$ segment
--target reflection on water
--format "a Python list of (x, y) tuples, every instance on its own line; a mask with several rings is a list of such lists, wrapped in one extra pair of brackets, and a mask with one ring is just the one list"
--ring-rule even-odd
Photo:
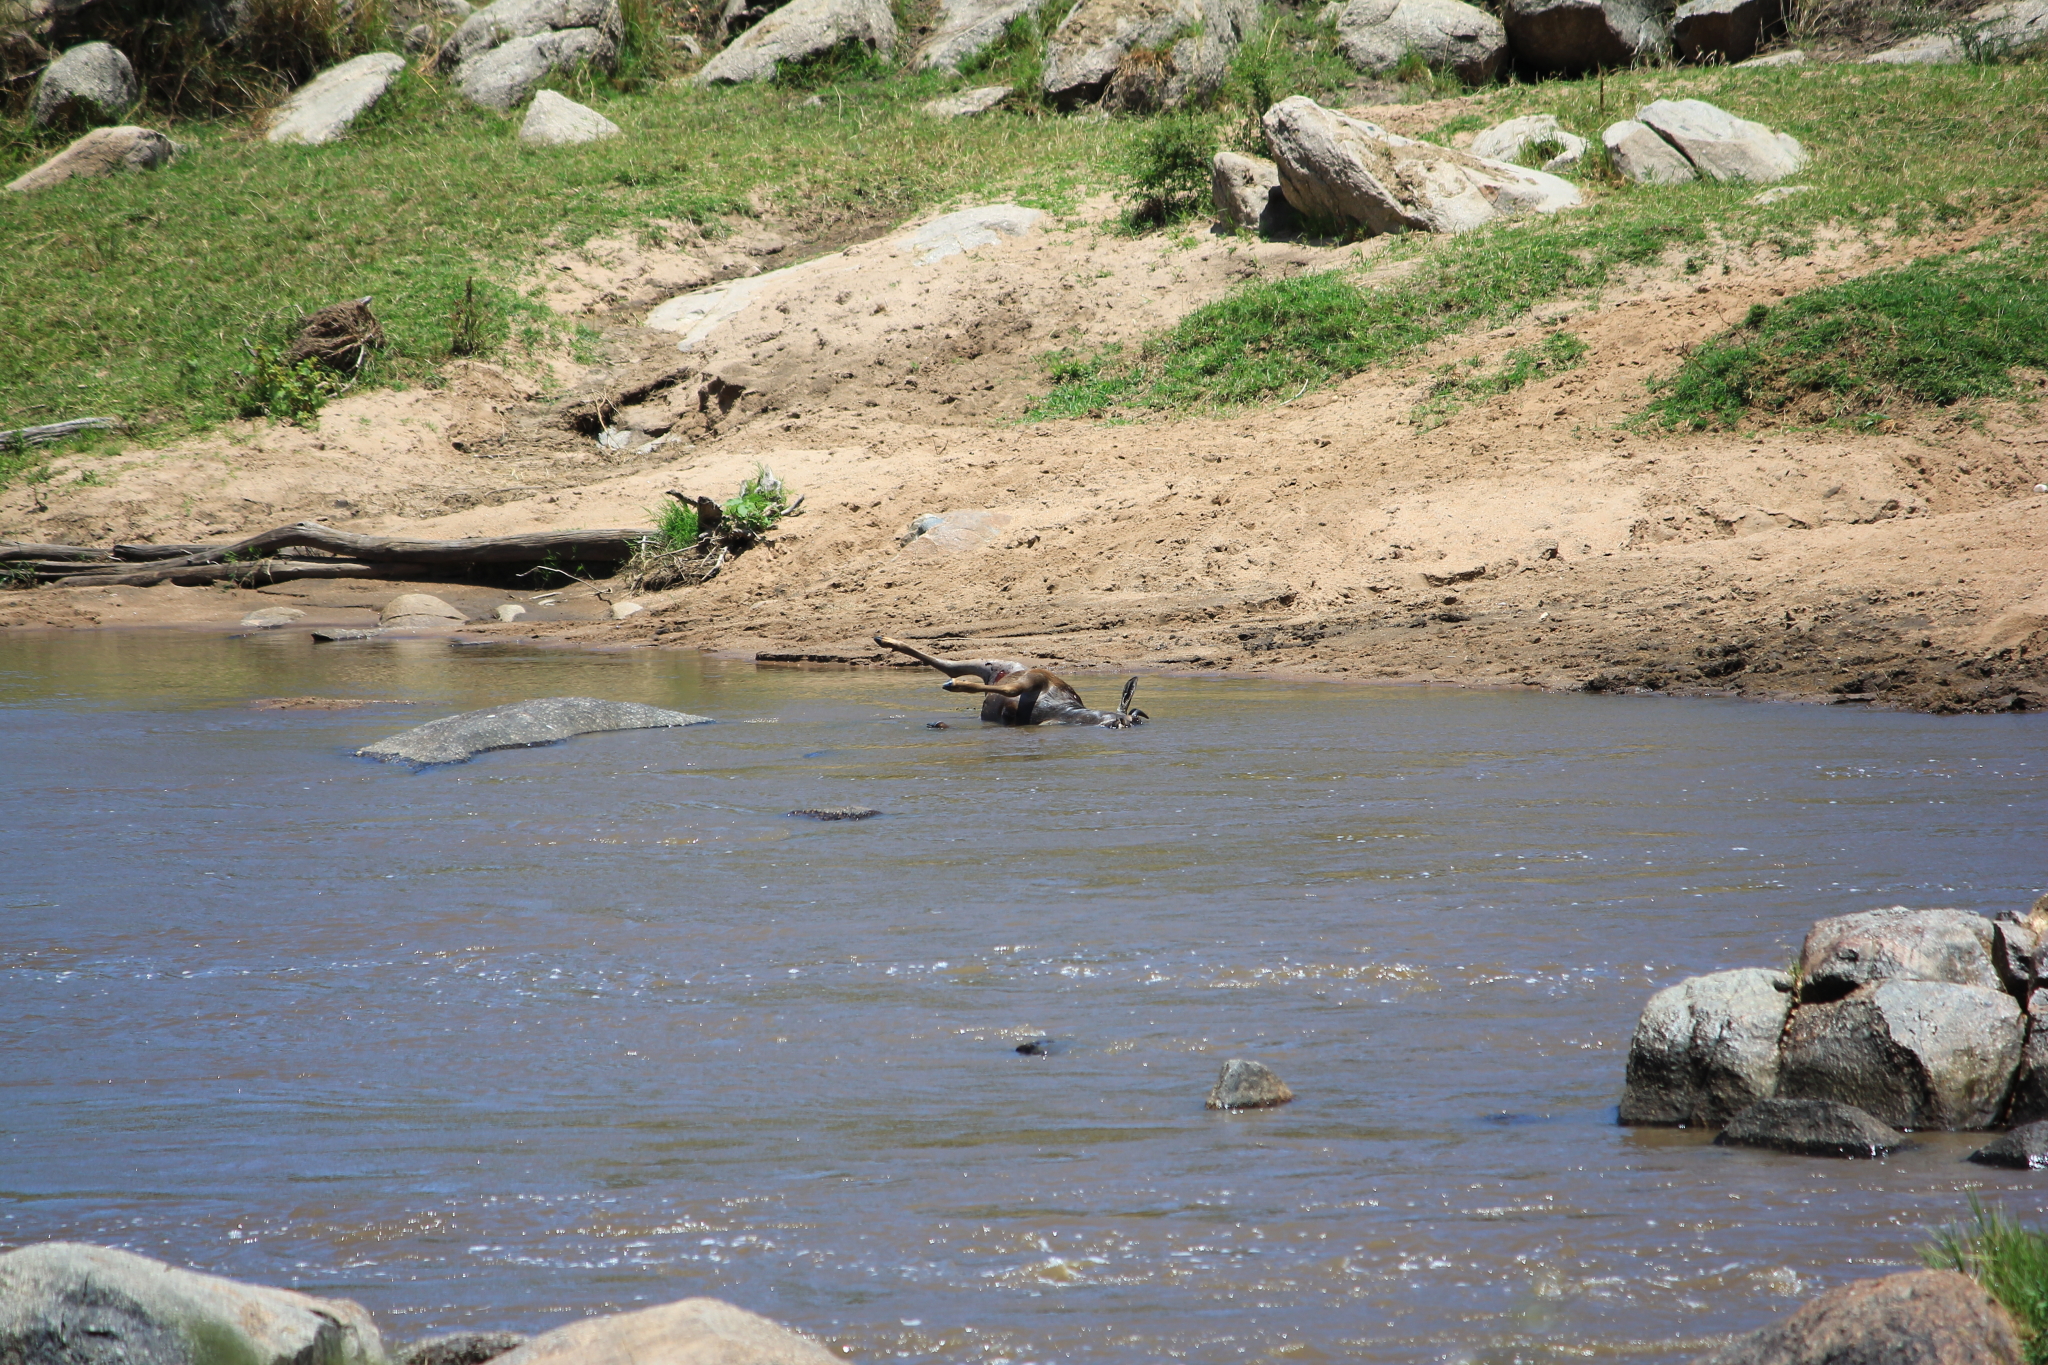
[[(1632, 1021), (1649, 991), (1691, 972), (1784, 961), (1812, 918), (1888, 902), (2006, 908), (2042, 890), (2048, 727), (2026, 717), (1953, 719), (1695, 702), (1148, 679), (1140, 696), (1157, 723), (1134, 732), (985, 730), (925, 672), (767, 671), (680, 654), (101, 633), (0, 639), (4, 1136), (0, 1241), (80, 1238), (367, 1302), (395, 1339), (462, 1325), (540, 1328), (580, 1315), (708, 1292), (772, 1314), (875, 1358), (954, 1361), (1543, 1360), (1594, 1354), (1674, 1361), (1827, 1285), (1909, 1261), (1923, 1228), (1955, 1217), (1971, 1188), (2034, 1210), (2031, 1177), (1959, 1164), (1972, 1139), (1938, 1136), (1885, 1163), (1831, 1163), (1716, 1149), (1692, 1133), (1620, 1130), (1612, 1116)], [(459, 708), (561, 693), (599, 695), (706, 712), (721, 725), (589, 738), (414, 774), (349, 758), (364, 741)], [(1300, 1098), (1269, 1114), (1212, 1115), (1201, 1097), (1229, 1055), (1268, 1061)], [(304, 692), (416, 701), (342, 713), (250, 711), (247, 699)], [(870, 804), (883, 818), (821, 825), (785, 813), (810, 804)], [(1055, 1055), (1018, 1056), (1016, 1042), (1048, 1035)]]

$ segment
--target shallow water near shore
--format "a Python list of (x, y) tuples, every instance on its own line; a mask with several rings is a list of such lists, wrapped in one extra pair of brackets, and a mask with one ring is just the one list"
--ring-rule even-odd
[[(1651, 699), (1147, 678), (1138, 695), (1156, 723), (1133, 732), (987, 730), (927, 672), (768, 669), (683, 654), (138, 632), (0, 638), (0, 828), (7, 830), (0, 950), (0, 1244), (61, 1238), (117, 1244), (186, 1266), (363, 1300), (394, 1342), (461, 1326), (526, 1329), (699, 1293), (732, 1299), (874, 1359), (983, 1362), (1679, 1360), (1832, 1284), (1898, 1267), (1975, 1192), (2035, 1217), (2040, 1178), (1967, 1165), (1976, 1137), (1934, 1134), (1887, 1162), (1829, 1162), (1715, 1149), (1702, 1135), (1614, 1125), (1629, 1032), (1648, 993), (1693, 972), (1785, 962), (1812, 919), (1882, 904), (2018, 907), (2048, 886), (2048, 722)], [(414, 773), (350, 757), (356, 746), (454, 710), (541, 695), (595, 695), (708, 713), (718, 725), (585, 738)], [(1280, 1111), (1220, 1116), (1201, 1107), (1221, 1060), (1242, 1054), (1273, 1065), (1300, 1097)], [(343, 712), (251, 711), (249, 699), (307, 693), (416, 701)], [(879, 819), (821, 825), (786, 813), (824, 803), (880, 807)], [(1079, 682), (1099, 705), (1116, 681)]]

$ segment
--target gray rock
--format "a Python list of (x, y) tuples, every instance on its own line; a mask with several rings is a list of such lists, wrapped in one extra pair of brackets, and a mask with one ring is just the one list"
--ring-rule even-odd
[(1802, 185), (1777, 186), (1764, 190), (1744, 201), (1751, 206), (1764, 207), (1812, 190), (1814, 186), (1801, 184)]
[(252, 1285), (188, 1271), (124, 1251), (73, 1243), (43, 1243), (0, 1254), (0, 1360), (31, 1365), (212, 1365), (230, 1360), (238, 1365), (382, 1365), (385, 1350), (370, 1316), (358, 1304)]
[(504, 603), (495, 608), (493, 614), (497, 621), (509, 623), (526, 614), (528, 609), (524, 605), (513, 603)]
[(1715, 1140), (1718, 1145), (1766, 1148), (1799, 1155), (1872, 1158), (1882, 1156), (1906, 1144), (1909, 1138), (1858, 1108), (1824, 1099), (1763, 1099), (1735, 1114)]
[(1255, 0), (1081, 0), (1050, 38), (1046, 48), (1041, 85), (1046, 96), (1064, 107), (1104, 97), (1134, 51), (1169, 51), (1157, 97), (1162, 107), (1171, 107), (1201, 93), (1201, 88), (1220, 78), (1224, 66), (1257, 19)]
[(1012, 93), (1014, 87), (1006, 86), (982, 87), (935, 99), (921, 106), (922, 112), (931, 117), (945, 119), (975, 116), (996, 108)]
[(1739, 63), (1755, 55), (1765, 33), (1778, 26), (1782, 19), (1780, 0), (1687, 0), (1677, 8), (1672, 23), (1672, 42), (1679, 55), (1687, 61)]
[(1913, 910), (1902, 905), (1816, 921), (1805, 938), (1799, 960), (1801, 1000), (1824, 1001), (1842, 997), (1858, 987), (1894, 979), (1947, 982), (1995, 990), (2003, 988), (1992, 958), (1995, 933), (1993, 922), (1979, 915), (1952, 909)]
[(1460, 232), (1500, 218), (1532, 212), (1552, 212), (1582, 203), (1578, 189), (1557, 177), (1394, 135), (1375, 125), (1328, 110), (1298, 95), (1268, 109), (1262, 123), (1279, 168), (1283, 191), (1289, 203), (1307, 219), (1357, 223), (1371, 233), (1418, 231)]
[(2012, 1317), (1972, 1278), (1951, 1270), (1923, 1270), (1849, 1283), (1817, 1296), (1784, 1320), (1736, 1339), (1719, 1350), (1697, 1359), (1692, 1365), (2020, 1365), (2022, 1354)]
[(2048, 1169), (2048, 1121), (2035, 1121), (2012, 1129), (1989, 1144), (1971, 1153), (1967, 1159), (1977, 1164), (2020, 1169)]
[(965, 62), (1002, 37), (1016, 19), (1038, 13), (1045, 0), (942, 0), (936, 29), (918, 50), (912, 64), (918, 69), (957, 72)]
[(312, 639), (317, 642), (337, 642), (370, 639), (380, 637), (386, 632), (381, 628), (364, 629), (335, 627), (331, 628), (316, 629), (309, 632)]
[(2048, 0), (2008, 0), (1972, 11), (1962, 30), (1961, 39), (1967, 54), (1978, 60), (2001, 60), (2024, 55), (2038, 55), (2043, 47), (2048, 45)]
[(1660, 54), (1665, 50), (1666, 28), (1661, 12), (1641, 0), (1507, 0), (1501, 14), (1517, 64), (1539, 72), (1573, 74), (1600, 68), (1628, 66), (1640, 57)]
[(617, 53), (616, 41), (605, 31), (594, 28), (573, 28), (517, 38), (463, 62), (457, 73), (457, 85), (464, 97), (481, 106), (507, 112), (526, 101), (540, 83), (553, 73), (585, 63), (607, 71), (615, 64)]
[(2007, 1124), (2023, 1125), (2048, 1119), (2048, 991), (2034, 997), (2020, 1064), (2016, 1074), (2005, 1117)]
[(1741, 67), (1775, 67), (1801, 65), (1807, 62), (1807, 54), (1801, 49), (1789, 49), (1763, 56), (1752, 57), (1734, 64)]
[(576, 1322), (535, 1337), (510, 1354), (498, 1358), (496, 1365), (842, 1365), (839, 1357), (817, 1343), (763, 1317), (715, 1299), (693, 1298), (649, 1309)]
[(804, 808), (791, 811), (792, 816), (822, 821), (859, 821), (879, 816), (882, 812), (877, 809), (861, 806), (826, 806)]
[(1655, 994), (1642, 1013), (1632, 1039), (1619, 1118), (1623, 1124), (1716, 1125), (1772, 1094), (1777, 1084), (1779, 1040), (1791, 1007), (1791, 980), (1785, 974), (1758, 969), (1739, 969), (1690, 978)]
[(1231, 1059), (1224, 1064), (1214, 1085), (1204, 1101), (1208, 1109), (1235, 1110), (1273, 1107), (1290, 1102), (1294, 1096), (1290, 1088), (1274, 1073), (1262, 1063), (1244, 1059)]
[(1866, 64), (1923, 65), (1961, 63), (1965, 58), (1964, 46), (1952, 32), (1934, 32), (1917, 35), (1894, 46), (1866, 56), (1863, 60)]
[(413, 1343), (392, 1356), (393, 1365), (483, 1365), (518, 1348), (530, 1340), (529, 1335), (513, 1332), (463, 1332), (436, 1336)]
[(893, 52), (899, 35), (887, 0), (792, 0), (741, 35), (703, 67), (694, 78), (699, 85), (734, 84), (773, 79), (778, 62), (795, 62), (824, 55), (843, 44), (859, 43), (884, 56)]
[(1992, 961), (2001, 983), (2026, 1009), (2041, 971), (2040, 957), (2042, 942), (2039, 933), (2028, 924), (2007, 920), (1993, 921)]
[(1795, 174), (1811, 161), (1797, 140), (1754, 122), (1738, 118), (1703, 100), (1659, 100), (1638, 110), (1637, 118), (1679, 149), (1702, 175), (1720, 181), (1770, 182)]
[(386, 629), (413, 630), (452, 630), (468, 620), (464, 612), (439, 598), (428, 594), (410, 593), (393, 598), (380, 611), (380, 626)]
[(443, 67), (456, 67), (515, 40), (563, 30), (598, 29), (616, 42), (623, 36), (622, 21), (618, 0), (497, 0), (464, 20), (441, 50), (440, 63)]
[(622, 136), (622, 130), (604, 116), (553, 91), (543, 90), (535, 94), (519, 132), (520, 140), (530, 145), (553, 146), (578, 145)]
[(358, 756), (422, 765), (460, 762), (490, 750), (550, 744), (583, 734), (707, 724), (710, 718), (633, 703), (587, 698), (563, 697), (539, 699), (464, 713), (431, 722), (359, 749)]
[(279, 109), (267, 134), (267, 141), (320, 145), (342, 138), (355, 120), (377, 103), (406, 66), (404, 59), (392, 53), (367, 53), (323, 72), (291, 95)]
[(1660, 184), (1684, 183), (1696, 179), (1698, 173), (1682, 153), (1644, 124), (1629, 119), (1612, 124), (1602, 132), (1602, 141), (1617, 172), (1633, 183)]
[(1358, 69), (1379, 74), (1393, 69), (1410, 50), (1419, 53), (1432, 67), (1452, 71), (1470, 85), (1490, 83), (1505, 67), (1509, 53), (1506, 30), (1494, 15), (1460, 0), (1350, 0), (1335, 19), (1338, 50)]
[(1517, 164), (1524, 150), (1532, 144), (1555, 143), (1561, 150), (1543, 162), (1541, 169), (1553, 172), (1577, 163), (1583, 156), (1589, 145), (1586, 140), (1564, 129), (1553, 115), (1535, 114), (1510, 119), (1478, 134), (1469, 149), (1474, 156)]
[(113, 123), (138, 101), (139, 88), (131, 63), (121, 51), (106, 42), (89, 42), (67, 50), (46, 68), (36, 84), (30, 104), (30, 119), (33, 127)]
[(70, 180), (100, 178), (123, 171), (153, 169), (169, 162), (178, 151), (177, 145), (161, 133), (134, 125), (95, 129), (72, 143), (57, 155), (6, 185), (7, 190), (24, 193), (39, 191)]
[(1298, 228), (1300, 220), (1282, 192), (1278, 165), (1265, 159), (1226, 151), (1217, 153), (1212, 160), (1212, 202), (1219, 219), (1232, 230), (1252, 231), (1271, 238)]
[(301, 609), (277, 606), (253, 610), (241, 618), (240, 625), (256, 629), (275, 629), (304, 617), (307, 613)]
[(1972, 1130), (1996, 1125), (2022, 1059), (2026, 1035), (2024, 1019), (2011, 997), (1999, 991), (1942, 982), (1888, 979), (1833, 1003), (1802, 1005), (1793, 1013), (1782, 1048), (1777, 1094), (1781, 1098), (1829, 1099), (1858, 1107), (1897, 1128)]
[(1011, 238), (1025, 237), (1044, 217), (1043, 211), (1013, 204), (994, 204), (953, 211), (916, 226), (897, 239), (901, 249), (913, 255), (919, 265), (927, 265)]

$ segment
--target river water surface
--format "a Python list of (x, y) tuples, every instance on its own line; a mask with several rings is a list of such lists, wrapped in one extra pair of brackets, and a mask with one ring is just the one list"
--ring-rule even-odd
[[(1675, 1361), (1824, 1287), (1898, 1266), (1976, 1190), (2029, 1216), (2042, 1208), (2039, 1178), (1963, 1165), (1972, 1138), (1936, 1136), (1886, 1162), (1827, 1162), (1717, 1149), (1696, 1133), (1620, 1129), (1613, 1120), (1631, 1026), (1649, 992), (1692, 972), (1785, 962), (1813, 918), (1884, 904), (2018, 907), (2048, 884), (2048, 722), (1693, 701), (1150, 679), (1139, 690), (1156, 723), (1133, 732), (987, 730), (928, 673), (770, 670), (670, 653), (101, 632), (0, 638), (0, 1004), (0, 1243), (91, 1239), (219, 1273), (361, 1299), (395, 1340), (466, 1326), (539, 1330), (576, 1317), (707, 1293), (771, 1314), (872, 1361)], [(594, 737), (414, 773), (350, 757), (355, 746), (453, 710), (542, 695), (597, 695), (699, 711), (718, 725)], [(1279, 1111), (1219, 1116), (1201, 1105), (1221, 1061), (1241, 1054), (1273, 1065), (1299, 1097)], [(249, 710), (250, 698), (311, 693), (416, 701), (339, 713)], [(786, 812), (828, 802), (880, 807), (878, 820), (818, 825)]]

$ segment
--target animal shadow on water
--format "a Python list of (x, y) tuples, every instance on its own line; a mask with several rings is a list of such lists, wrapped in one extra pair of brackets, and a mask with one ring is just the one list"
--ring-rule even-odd
[(1045, 724), (1070, 724), (1122, 729), (1145, 723), (1148, 714), (1131, 706), (1138, 679), (1127, 680), (1116, 711), (1089, 709), (1072, 686), (1047, 670), (1014, 661), (992, 660), (947, 660), (890, 637), (877, 635), (874, 642), (948, 674), (942, 690), (982, 695), (981, 720), (1009, 726)]

